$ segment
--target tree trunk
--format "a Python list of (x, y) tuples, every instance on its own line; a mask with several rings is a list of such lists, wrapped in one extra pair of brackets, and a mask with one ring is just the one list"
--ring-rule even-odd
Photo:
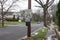
[(44, 26), (47, 27), (48, 27), (48, 26), (50, 23), (50, 16), (48, 12), (48, 8), (44, 8)]
[(44, 8), (43, 11), (44, 9), (44, 26), (47, 27), (47, 16), (46, 18), (47, 14), (47, 9)]
[(2, 27), (4, 27), (4, 17), (3, 8), (3, 4), (1, 4), (1, 9), (2, 7), (1, 11), (2, 17)]

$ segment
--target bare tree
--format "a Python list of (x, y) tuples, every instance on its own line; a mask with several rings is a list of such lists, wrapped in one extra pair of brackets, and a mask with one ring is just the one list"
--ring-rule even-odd
[(52, 14), (52, 18), (53, 22), (56, 22), (57, 23), (56, 11), (57, 11), (57, 5), (55, 4), (51, 6), (49, 10), (50, 11), (52, 11), (50, 13)]
[(3, 10), (5, 9), (4, 6), (4, 4), (8, 1), (10, 0), (0, 0), (1, 11), (2, 17), (2, 27), (4, 27), (4, 15), (5, 14), (8, 12), (11, 7), (13, 7), (13, 4), (17, 2), (19, 0), (12, 0), (12, 3), (11, 4), (5, 12), (5, 13), (4, 12)]
[[(46, 0), (46, 3), (44, 5), (43, 2), (40, 0), (34, 0), (39, 4), (40, 4), (43, 9), (44, 13), (44, 26), (47, 27), (47, 23), (48, 25), (47, 20), (49, 17), (50, 17), (48, 12), (48, 8), (54, 3), (54, 0)], [(38, 7), (40, 7), (39, 5)]]

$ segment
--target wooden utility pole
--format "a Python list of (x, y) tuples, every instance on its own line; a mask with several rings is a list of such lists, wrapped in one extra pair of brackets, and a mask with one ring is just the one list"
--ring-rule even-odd
[[(30, 25), (28, 27), (27, 33), (27, 37), (31, 37), (31, 22), (30, 20)], [(31, 6), (31, 0), (28, 0), (28, 10), (30, 14)]]
[(28, 0), (28, 9), (31, 9), (31, 0)]

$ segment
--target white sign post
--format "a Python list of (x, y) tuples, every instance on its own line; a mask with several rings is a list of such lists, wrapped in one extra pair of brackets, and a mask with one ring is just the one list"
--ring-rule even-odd
[(29, 9), (25, 11), (25, 17), (26, 25), (28, 30), (27, 31), (27, 37), (31, 37), (31, 17), (32, 17), (31, 13), (31, 9)]

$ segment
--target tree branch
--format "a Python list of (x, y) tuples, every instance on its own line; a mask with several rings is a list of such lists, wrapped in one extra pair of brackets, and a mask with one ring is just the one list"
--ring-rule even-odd
[(43, 4), (41, 0), (38, 1), (40, 1), (40, 5), (44, 6), (43, 5)]
[(49, 2), (49, 0), (47, 0), (46, 3), (47, 6)]
[(42, 4), (41, 0), (37, 1), (38, 0), (34, 0), (43, 7), (44, 7), (43, 2)]
[(36, 7), (43, 8), (40, 6), (34, 6)]
[(3, 6), (7, 1), (9, 0), (3, 0)]
[(53, 4), (55, 0), (51, 0), (48, 4), (48, 8), (49, 7)]
[(0, 4), (1, 2), (3, 6), (4, 5), (6, 1), (7, 2), (9, 0), (2, 0), (4, 1), (0, 1)]
[(13, 4), (17, 2), (18, 0), (14, 1), (12, 3), (6, 11), (6, 12), (5, 15), (13, 5)]

